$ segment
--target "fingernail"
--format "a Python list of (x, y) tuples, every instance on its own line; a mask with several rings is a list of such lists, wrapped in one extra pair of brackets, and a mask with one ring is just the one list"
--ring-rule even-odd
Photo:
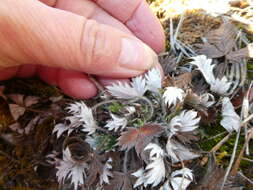
[(137, 70), (146, 70), (150, 68), (155, 65), (155, 64), (158, 60), (156, 53), (149, 47), (145, 44), (140, 41), (134, 39), (128, 38), (123, 38), (122, 41), (121, 54), (120, 52), (119, 62), (120, 66), (128, 69)]

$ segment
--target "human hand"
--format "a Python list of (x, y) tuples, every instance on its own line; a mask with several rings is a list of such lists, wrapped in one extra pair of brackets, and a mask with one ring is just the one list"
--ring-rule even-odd
[(158, 52), (163, 51), (164, 41), (164, 36), (162, 28), (158, 21), (149, 9), (147, 3), (141, 0), (41, 0), (5, 0), (0, 2), (0, 80), (5, 80), (14, 77), (30, 77), (36, 74), (43, 80), (50, 84), (58, 86), (67, 94), (79, 98), (89, 98), (95, 95), (97, 92), (95, 85), (90, 81), (85, 73), (96, 75), (102, 83), (106, 83), (112, 79), (127, 78), (140, 74), (156, 64), (157, 57), (149, 47), (140, 41), (141, 40)]

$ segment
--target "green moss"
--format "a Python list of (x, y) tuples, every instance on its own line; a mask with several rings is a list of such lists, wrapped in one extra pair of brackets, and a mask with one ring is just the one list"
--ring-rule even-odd
[(113, 102), (112, 104), (108, 106), (108, 110), (112, 112), (113, 113), (118, 113), (124, 106), (118, 102)]
[[(199, 128), (202, 138), (202, 139), (199, 143), (200, 147), (205, 151), (209, 151), (226, 135), (219, 136), (215, 138), (211, 139), (210, 138), (211, 138), (225, 131), (223, 127), (219, 125), (215, 125), (217, 126), (201, 126), (200, 129)], [(209, 138), (210, 140), (208, 140)]]
[(102, 150), (103, 151), (108, 151), (113, 149), (117, 142), (117, 137), (114, 136), (110, 134), (100, 134), (95, 137), (95, 138), (98, 149)]
[(249, 60), (247, 65), (248, 73), (248, 77), (249, 79), (253, 79), (253, 59)]

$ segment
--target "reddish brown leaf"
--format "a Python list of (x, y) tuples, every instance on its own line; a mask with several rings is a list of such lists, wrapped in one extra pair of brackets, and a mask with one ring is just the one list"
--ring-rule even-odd
[(94, 154), (94, 158), (93, 158), (91, 163), (90, 166), (88, 173), (88, 178), (87, 176), (86, 183), (87, 187), (88, 187), (94, 184), (99, 181), (98, 177), (103, 174), (103, 170), (104, 166), (101, 161), (101, 160), (98, 155)]
[(232, 103), (236, 109), (241, 107), (243, 102), (244, 96), (246, 96), (248, 93), (249, 91), (249, 98), (248, 96), (250, 104), (253, 100), (253, 88), (252, 88), (247, 91), (239, 93), (239, 94), (232, 99)]
[(11, 94), (7, 96), (15, 103), (21, 106), (28, 107), (34, 104), (38, 103), (39, 99), (39, 98), (34, 96), (30, 96), (24, 97), (24, 95), (20, 94)]
[(110, 182), (110, 184), (104, 186), (104, 190), (132, 190), (133, 188), (133, 177), (128, 174), (123, 173), (119, 172), (113, 172), (113, 178)]
[(235, 39), (237, 32), (236, 28), (232, 23), (228, 22), (225, 22), (227, 23), (223, 23), (218, 29), (211, 31), (210, 31), (206, 37), (208, 42), (207, 42), (203, 45), (199, 45), (200, 49), (198, 53), (206, 55), (209, 58), (218, 58), (227, 55), (232, 49), (235, 45)]
[(15, 103), (19, 105), (24, 105), (24, 95), (20, 94), (11, 94), (7, 96)]
[(39, 100), (39, 98), (34, 96), (29, 96), (25, 98), (24, 103), (25, 106), (28, 107), (32, 105), (37, 104)]
[(209, 125), (216, 122), (217, 120), (217, 112), (219, 111), (213, 108), (211, 108), (205, 112), (203, 111), (199, 111), (198, 114), (201, 118), (201, 121), (200, 121), (202, 124)]
[[(198, 184), (195, 188), (191, 188), (194, 190), (215, 190), (220, 189), (224, 179), (224, 176), (226, 172), (225, 170), (217, 165), (216, 165), (214, 157), (209, 160), (208, 166), (206, 172), (204, 176), (201, 176), (202, 178)], [(237, 190), (241, 189), (246, 186), (245, 181), (245, 179), (244, 179), (240, 176), (239, 175), (234, 177), (230, 175), (229, 175), (228, 179), (223, 189), (226, 190)]]
[(176, 138), (181, 142), (184, 144), (188, 143), (189, 144), (193, 142), (194, 140), (195, 142), (199, 140), (199, 138), (196, 134), (195, 136), (192, 132), (183, 132), (185, 133), (180, 133), (176, 134)]
[(18, 120), (18, 118), (24, 114), (26, 109), (25, 108), (20, 106), (16, 104), (9, 104), (9, 108), (12, 116), (14, 119), (14, 120)]
[(159, 125), (155, 124), (146, 124), (138, 129), (134, 128), (128, 128), (128, 131), (122, 133), (119, 139), (118, 140), (118, 145), (121, 146), (121, 150), (125, 150), (126, 149), (128, 150), (134, 147), (138, 155), (140, 154), (145, 147), (145, 146), (151, 142), (153, 138), (160, 135), (164, 130), (164, 128)]
[(20, 123), (17, 122), (13, 124), (9, 125), (9, 128), (13, 131), (18, 133), (22, 135), (24, 134), (28, 135), (34, 128), (35, 126), (38, 122), (40, 118), (40, 116), (37, 116), (31, 120), (30, 121), (27, 125), (26, 127), (22, 127), (20, 124)]
[(9, 125), (9, 127), (11, 130), (20, 134), (23, 134), (24, 132), (24, 130), (19, 123), (16, 122), (16, 123)]
[(190, 85), (192, 80), (192, 74), (191, 72), (187, 72), (185, 73), (184, 73), (180, 75), (175, 78), (175, 86), (177, 86), (179, 88), (185, 89), (189, 88)]
[(246, 58), (253, 58), (253, 43), (251, 43), (247, 45), (247, 47), (240, 49), (239, 50), (230, 52), (226, 57), (227, 59), (232, 60), (237, 62), (241, 60), (239, 59)]

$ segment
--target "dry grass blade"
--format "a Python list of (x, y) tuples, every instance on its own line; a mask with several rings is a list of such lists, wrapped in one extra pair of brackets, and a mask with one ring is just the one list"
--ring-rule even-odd
[(231, 171), (231, 175), (235, 176), (237, 174), (241, 161), (243, 157), (244, 152), (247, 146), (247, 145), (252, 138), (253, 136), (253, 128), (251, 128), (250, 132), (240, 152), (238, 156), (237, 160), (236, 160), (232, 170)]

